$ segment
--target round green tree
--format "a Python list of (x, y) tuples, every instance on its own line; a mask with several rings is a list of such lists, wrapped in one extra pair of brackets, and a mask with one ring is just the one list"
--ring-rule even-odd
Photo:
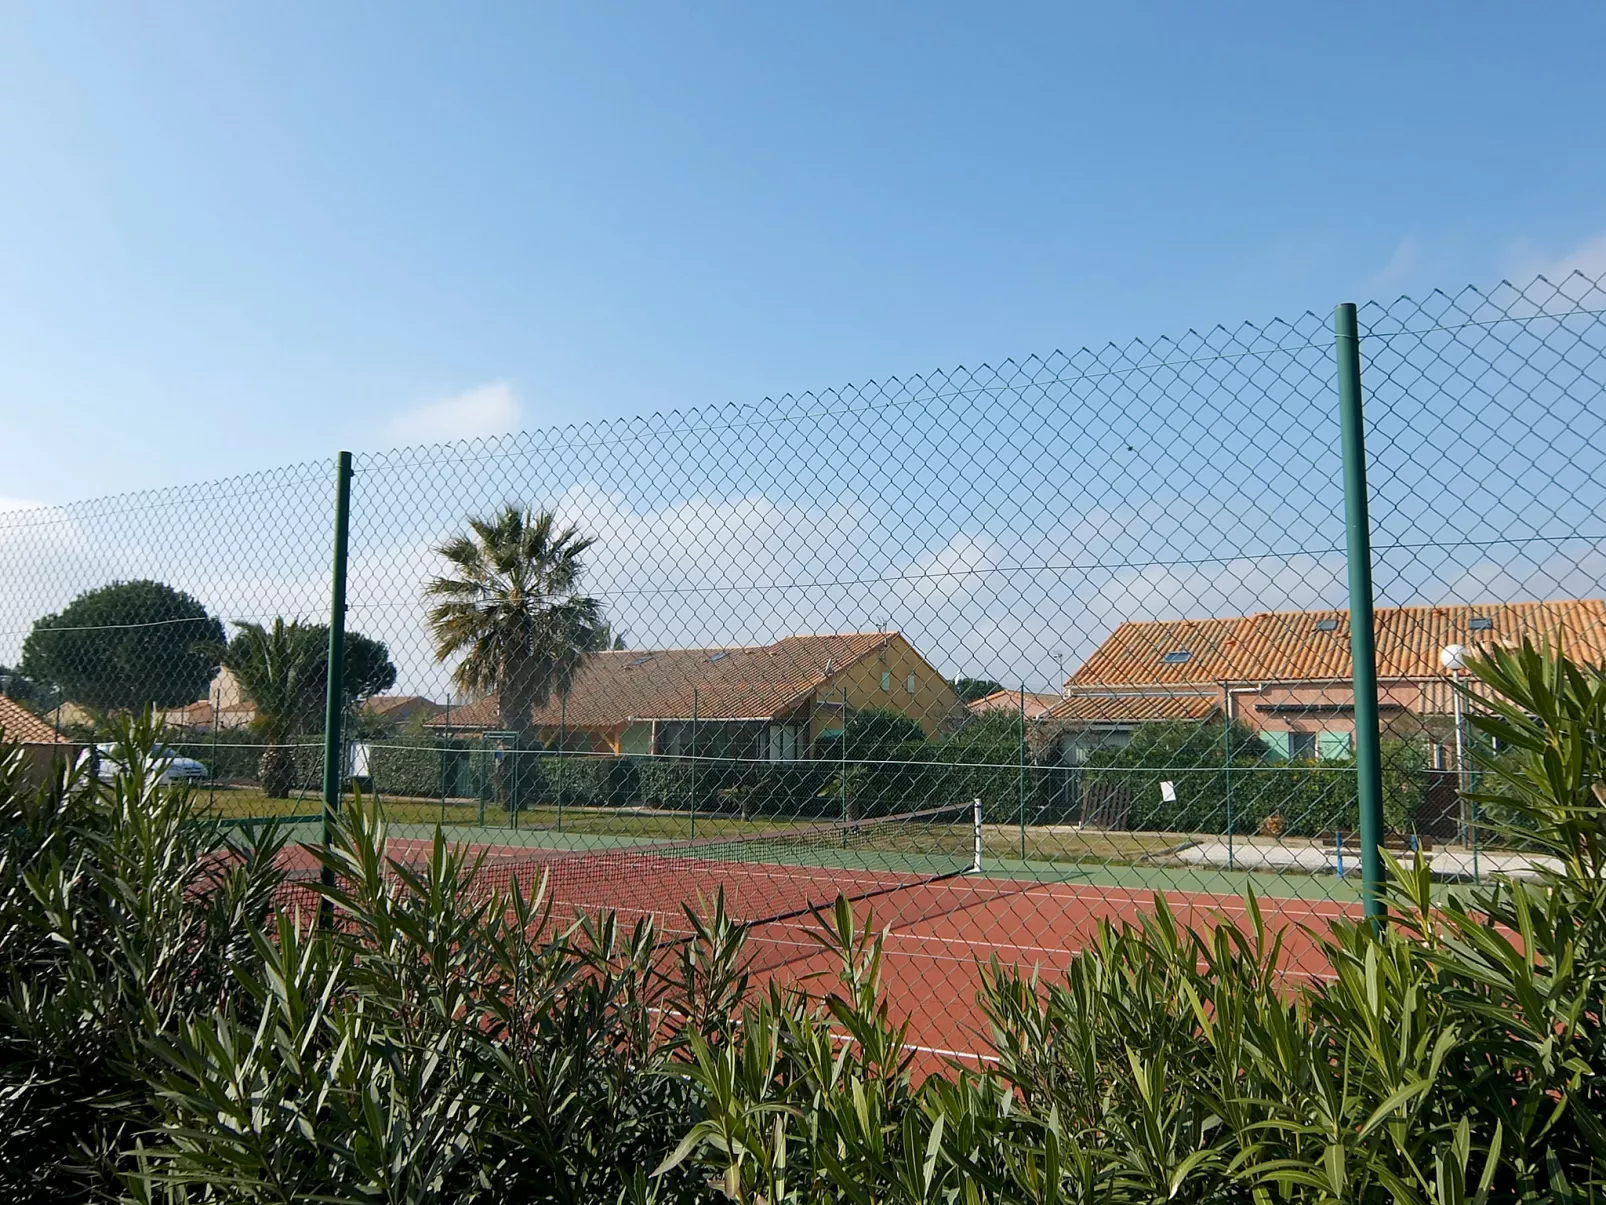
[(113, 583), (80, 595), (60, 612), (38, 619), (24, 642), (20, 670), (31, 679), (52, 682), (68, 699), (97, 712), (132, 711), (151, 706), (161, 709), (183, 706), (203, 697), (218, 666), (225, 637), (223, 627), (194, 597), (158, 581), (141, 580)]
[[(269, 626), (237, 620), (237, 631), (223, 654), (223, 661), (257, 709), (256, 727), (268, 744), (258, 764), (263, 792), (270, 798), (286, 798), (294, 782), (296, 769), (293, 755), (285, 743), (295, 733), (313, 733), (322, 730), (327, 687), (329, 629), (326, 625), (289, 622), (279, 617)], [(397, 674), (385, 644), (355, 631), (345, 634), (344, 696), (347, 707), (393, 685)]]

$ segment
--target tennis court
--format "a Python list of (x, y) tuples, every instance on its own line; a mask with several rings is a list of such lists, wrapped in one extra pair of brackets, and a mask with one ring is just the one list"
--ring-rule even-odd
[[(685, 908), (706, 912), (722, 891), (730, 916), (749, 926), (748, 953), (754, 975), (795, 982), (832, 973), (833, 958), (809, 932), (817, 923), (813, 912), (844, 894), (885, 933), (884, 986), (894, 1013), (911, 1019), (910, 1041), (933, 1057), (978, 1058), (987, 1047), (985, 1024), (976, 1003), (979, 970), (992, 958), (1050, 975), (1062, 969), (1096, 931), (1099, 919), (1132, 920), (1151, 908), (1158, 889), (1184, 925), (1200, 926), (1244, 915), (1243, 890), (1253, 885), (1272, 926), (1288, 929), (1283, 970), (1294, 979), (1314, 974), (1322, 965), (1305, 927), (1319, 928), (1335, 916), (1360, 914), (1353, 887), (1330, 876), (1210, 875), (1194, 890), (1176, 890), (1174, 872), (1132, 867), (1054, 867), (983, 859), (980, 809), (970, 803), (864, 820), (782, 827), (766, 832), (682, 841), (587, 837), (553, 831), (523, 833), (528, 844), (463, 842), (481, 860), (480, 879), (489, 887), (505, 887), (513, 878), (531, 890), (544, 873), (555, 914), (561, 919), (610, 909), (627, 924), (650, 917), (668, 942), (691, 935)], [(417, 863), (429, 854), (430, 840), (391, 839), (388, 855), (400, 863)], [(294, 872), (310, 875), (314, 862), (308, 850), (293, 855)]]

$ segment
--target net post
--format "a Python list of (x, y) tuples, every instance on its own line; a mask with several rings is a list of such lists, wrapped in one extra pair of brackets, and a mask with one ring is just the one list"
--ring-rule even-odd
[(1335, 307), (1334, 324), (1343, 459), (1352, 663), (1353, 706), (1363, 904), (1366, 917), (1378, 924), (1385, 914), (1381, 849), (1383, 819), (1379, 709), (1374, 622), (1374, 597), (1366, 467), (1364, 413), (1357, 311), (1353, 302)]
[[(334, 526), (326, 684), (323, 781), (322, 786), (321, 845), (326, 854), (332, 842), (332, 833), (339, 804), (342, 773), (342, 724), (344, 704), (344, 686), (343, 682), (350, 495), (353, 470), (351, 452), (340, 451), (337, 458)], [(319, 925), (326, 930), (333, 925), (333, 903), (324, 895), (319, 904)], [(335, 887), (333, 870), (325, 864), (320, 871), (320, 882), (327, 888)]]
[(982, 800), (978, 795), (973, 802), (973, 860), (970, 873), (981, 874), (983, 867), (983, 834), (982, 823), (983, 809)]

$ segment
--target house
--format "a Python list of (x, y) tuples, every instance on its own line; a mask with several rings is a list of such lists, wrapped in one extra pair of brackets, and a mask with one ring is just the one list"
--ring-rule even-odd
[(21, 746), (24, 778), (35, 784), (41, 783), (75, 759), (76, 753), (73, 743), (50, 724), (36, 716), (8, 697), (0, 695), (0, 733), (6, 742)]
[[(551, 698), (533, 717), (543, 744), (630, 756), (689, 753), (694, 745), (700, 754), (785, 761), (812, 757), (820, 740), (841, 734), (844, 714), (873, 709), (893, 710), (917, 720), (930, 736), (964, 716), (963, 705), (946, 679), (897, 632), (793, 636), (763, 646), (607, 651), (586, 654), (565, 699)], [(497, 699), (493, 696), (434, 717), (425, 726), (444, 733), (482, 733), (497, 728)]]
[(1028, 720), (1040, 718), (1042, 714), (1060, 702), (1063, 695), (1005, 690), (999, 690), (965, 704), (967, 710), (973, 717), (1001, 711), (1017, 715), (1023, 711)]
[[(1256, 732), (1271, 750), (1287, 758), (1346, 758), (1353, 751), (1354, 723), (1349, 613), (1343, 610), (1262, 613), (1243, 617), (1122, 623), (1066, 683), (1064, 697), (1040, 717), (1059, 735), (1063, 762), (1078, 763), (1095, 747), (1124, 744), (1138, 725), (1163, 720), (1210, 721), (1224, 715)], [(1606, 664), (1606, 606), (1600, 599), (1376, 609), (1375, 624), (1381, 725), (1405, 737), (1435, 732), (1454, 740), (1446, 722), (1453, 709), (1454, 690), (1439, 655), (1448, 645), (1517, 647), (1524, 639), (1560, 641), (1570, 656), (1590, 664)]]
[(422, 717), (426, 721), (445, 712), (447, 708), (443, 705), (421, 696), (413, 695), (376, 695), (365, 700), (361, 709), (365, 715), (381, 720), (397, 724), (404, 724)]
[(161, 717), (168, 726), (199, 732), (223, 731), (248, 727), (256, 719), (256, 707), (231, 671), (224, 667), (219, 669), (209, 685), (206, 697), (183, 707), (165, 711)]

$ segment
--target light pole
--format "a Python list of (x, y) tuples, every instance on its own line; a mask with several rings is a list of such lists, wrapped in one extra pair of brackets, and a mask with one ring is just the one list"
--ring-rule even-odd
[(1464, 672), (1469, 649), (1464, 645), (1458, 643), (1446, 646), (1440, 653), (1441, 664), (1450, 675), (1452, 688), (1457, 783), (1461, 804), (1460, 812), (1463, 817), (1463, 841), (1471, 847), (1475, 882), (1479, 877), (1476, 818), (1469, 812), (1473, 805), (1470, 800), (1471, 780), (1467, 759), (1468, 742), (1466, 734), (1466, 720), (1463, 696), (1458, 686), (1460, 675)]

